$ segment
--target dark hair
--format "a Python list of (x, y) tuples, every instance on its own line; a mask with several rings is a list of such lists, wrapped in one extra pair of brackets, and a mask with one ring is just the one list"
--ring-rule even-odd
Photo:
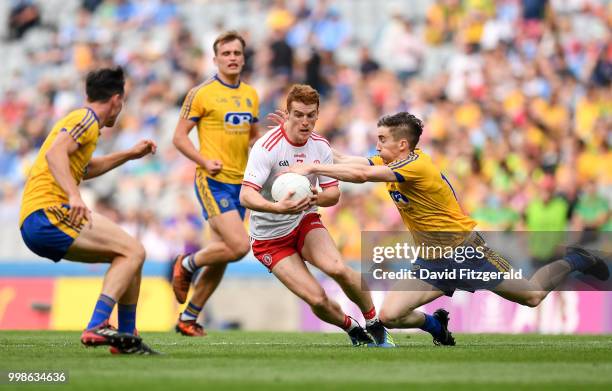
[(414, 149), (418, 143), (423, 130), (423, 122), (415, 116), (407, 112), (400, 112), (393, 115), (382, 116), (376, 125), (379, 127), (383, 126), (388, 128), (394, 140), (407, 139), (411, 149)]
[(291, 103), (295, 101), (300, 102), (307, 105), (312, 104), (316, 104), (318, 110), (319, 106), (319, 94), (315, 89), (308, 85), (301, 84), (297, 84), (292, 86), (288, 94), (286, 101), (286, 110), (290, 111), (291, 107)]
[(217, 55), (218, 45), (222, 44), (236, 40), (240, 41), (244, 52), (246, 45), (244, 38), (235, 30), (231, 30), (223, 33), (217, 37), (213, 44), (214, 55)]
[(86, 91), (87, 97), (90, 102), (107, 102), (113, 95), (118, 94), (123, 95), (125, 82), (123, 69), (119, 66), (112, 68), (103, 68), (92, 71), (87, 74), (86, 81)]

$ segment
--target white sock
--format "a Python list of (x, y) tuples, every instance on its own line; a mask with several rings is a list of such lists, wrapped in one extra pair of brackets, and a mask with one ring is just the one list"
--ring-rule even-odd
[(366, 327), (369, 327), (376, 323), (378, 321), (379, 321), (378, 315), (375, 315), (374, 317), (370, 319), (366, 319), (365, 322), (366, 323)]
[(189, 256), (185, 257), (182, 261), (182, 266), (187, 270), (192, 273), (196, 272), (197, 267), (195, 264), (194, 254), (190, 254)]
[(196, 320), (197, 318), (197, 316), (194, 316), (188, 313), (182, 312), (180, 315), (180, 319), (181, 321)]

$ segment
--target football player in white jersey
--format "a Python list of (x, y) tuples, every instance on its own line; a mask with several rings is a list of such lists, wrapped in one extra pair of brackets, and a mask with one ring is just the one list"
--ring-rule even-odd
[[(303, 163), (333, 164), (332, 150), (327, 140), (313, 132), (318, 115), (319, 97), (317, 91), (307, 85), (293, 85), (287, 97), (288, 120), (282, 125), (271, 130), (256, 142), (250, 153), (240, 195), (240, 203), (251, 211), (250, 231), (253, 253), (288, 289), (309, 304), (314, 314), (322, 320), (342, 328), (348, 333), (354, 345), (364, 345), (386, 347), (395, 347), (394, 342), (378, 318), (368, 289), (361, 290), (360, 274), (345, 264), (334, 242), (317, 214), (317, 207), (333, 206), (338, 202), (340, 195), (337, 180), (323, 176), (309, 176), (314, 194), (301, 200), (290, 201), (291, 194), (279, 202), (274, 202), (271, 196), (271, 187), (277, 176), (285, 171), (288, 166)], [(310, 263), (335, 280), (347, 295), (361, 310), (366, 321), (366, 331), (352, 318), (345, 314), (338, 303), (330, 299), (306, 266), (305, 261)], [(317, 184), (323, 189), (320, 193), (315, 190)]]

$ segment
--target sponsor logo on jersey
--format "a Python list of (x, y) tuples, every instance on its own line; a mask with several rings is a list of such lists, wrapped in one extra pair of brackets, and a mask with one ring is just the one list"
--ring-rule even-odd
[(249, 125), (252, 123), (253, 117), (251, 113), (247, 112), (229, 112), (225, 114), (224, 123), (226, 129), (229, 130), (246, 130), (250, 129), (244, 125)]

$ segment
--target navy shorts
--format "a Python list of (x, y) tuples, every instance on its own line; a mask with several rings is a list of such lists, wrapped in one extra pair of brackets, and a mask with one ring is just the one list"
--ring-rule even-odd
[(83, 224), (75, 226), (70, 223), (68, 219), (68, 207), (64, 205), (63, 206), (51, 207), (37, 210), (29, 215), (24, 221), (20, 229), (22, 237), (27, 247), (33, 252), (38, 255), (52, 260), (56, 263), (63, 258), (74, 241), (79, 234)]
[(232, 210), (236, 210), (244, 221), (246, 209), (240, 204), (239, 199), (241, 184), (230, 184), (217, 181), (198, 172), (194, 184), (196, 195), (201, 206), (203, 217), (207, 220), (221, 214)]
[[(412, 266), (412, 270), (420, 280), (425, 282), (442, 291), (446, 296), (452, 296), (457, 289), (472, 292), (479, 290), (494, 290), (503, 280), (498, 273), (510, 272), (512, 268), (508, 261), (487, 246), (483, 238), (476, 231), (462, 246), (466, 248), (471, 246), (476, 254), (476, 248), (480, 249), (481, 256), (475, 256), (468, 259), (455, 259), (451, 258), (429, 259), (418, 258)], [(493, 276), (492, 279), (486, 276)]]

